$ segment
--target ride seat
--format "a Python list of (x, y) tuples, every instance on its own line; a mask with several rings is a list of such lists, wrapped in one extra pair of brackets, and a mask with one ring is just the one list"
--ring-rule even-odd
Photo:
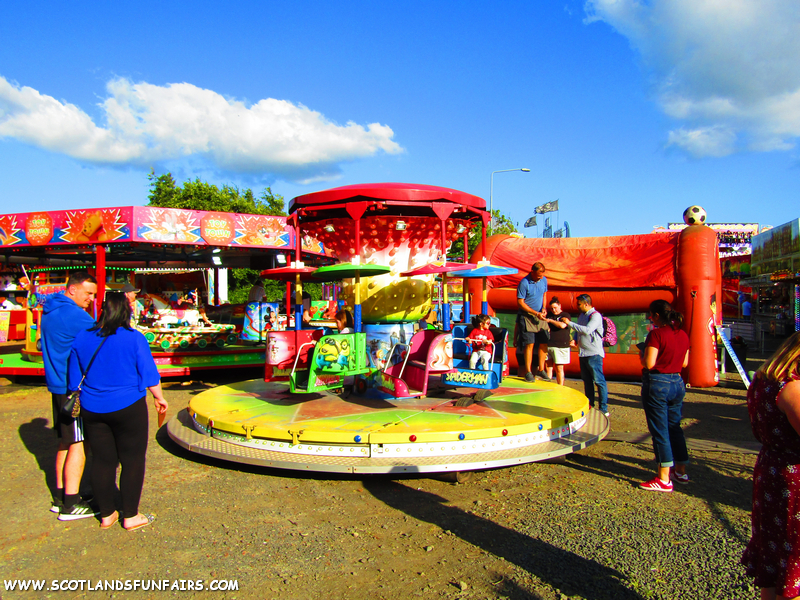
[[(303, 329), (302, 330), (268, 331), (268, 339), (267, 364), (279, 369), (292, 368), (299, 351), (300, 355), (297, 364), (298, 369), (308, 367), (316, 343), (323, 335), (323, 329)], [(279, 355), (273, 360), (269, 351), (272, 344), (276, 344), (279, 350)]]
[[(453, 354), (454, 360), (469, 360), (471, 353), (466, 339), (470, 332), (474, 329), (474, 325), (458, 325), (453, 328)], [(489, 331), (493, 334), (494, 350), (492, 360), (493, 363), (504, 363), (504, 357), (505, 343), (508, 336), (508, 329), (490, 326)]]

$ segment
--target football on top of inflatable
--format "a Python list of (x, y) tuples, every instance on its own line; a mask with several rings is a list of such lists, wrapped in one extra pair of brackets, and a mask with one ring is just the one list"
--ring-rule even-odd
[(684, 222), (688, 225), (701, 225), (705, 223), (706, 219), (706, 211), (700, 206), (694, 205), (689, 207), (684, 211), (683, 216)]

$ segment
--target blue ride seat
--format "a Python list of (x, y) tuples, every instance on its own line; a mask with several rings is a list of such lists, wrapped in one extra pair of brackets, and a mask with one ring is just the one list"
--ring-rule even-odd
[(466, 340), (467, 335), (475, 328), (471, 325), (458, 325), (453, 328), (453, 365), (457, 372), (453, 374), (446, 374), (442, 376), (442, 383), (459, 387), (475, 387), (485, 389), (492, 389), (497, 388), (502, 380), (505, 358), (505, 352), (508, 330), (504, 328), (490, 327), (489, 330), (493, 335), (494, 349), (489, 372), (481, 369), (470, 369), (469, 362), (471, 353), (470, 346)]
[[(454, 367), (459, 368), (468, 368), (471, 351), (468, 343), (466, 339), (470, 332), (474, 329), (474, 325), (458, 325), (453, 328), (453, 347)], [(508, 335), (508, 329), (491, 326), (489, 329), (493, 336), (494, 348), (492, 363), (498, 363), (502, 365), (505, 361), (505, 346)]]

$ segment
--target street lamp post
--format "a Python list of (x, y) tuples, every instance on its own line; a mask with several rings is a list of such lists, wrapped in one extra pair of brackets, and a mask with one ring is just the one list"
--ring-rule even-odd
[(514, 169), (509, 169), (493, 171), (490, 178), (490, 230), (493, 234), (494, 225), (493, 202), (493, 176), (495, 173), (515, 171), (530, 172), (530, 168), (518, 168)]

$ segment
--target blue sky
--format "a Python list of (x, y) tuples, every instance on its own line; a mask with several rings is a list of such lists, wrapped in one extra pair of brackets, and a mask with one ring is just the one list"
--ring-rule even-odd
[[(799, 217), (800, 137), (800, 4), (795, 0), (607, 0), (550, 2), (242, 2), (6, 3), (0, 19), (0, 212), (15, 212), (146, 204), (149, 171), (170, 172), (181, 182), (189, 178), (262, 190), (267, 184), (288, 200), (297, 195), (341, 185), (389, 181), (440, 185), (489, 198), (491, 171), (524, 167), (532, 170), (494, 175), (493, 204), (521, 226), (539, 204), (559, 199), (558, 225), (568, 220), (573, 236), (638, 234), (680, 219), (685, 207), (700, 203), (714, 222), (754, 222), (777, 225)], [(538, 229), (521, 230), (532, 238)]]

